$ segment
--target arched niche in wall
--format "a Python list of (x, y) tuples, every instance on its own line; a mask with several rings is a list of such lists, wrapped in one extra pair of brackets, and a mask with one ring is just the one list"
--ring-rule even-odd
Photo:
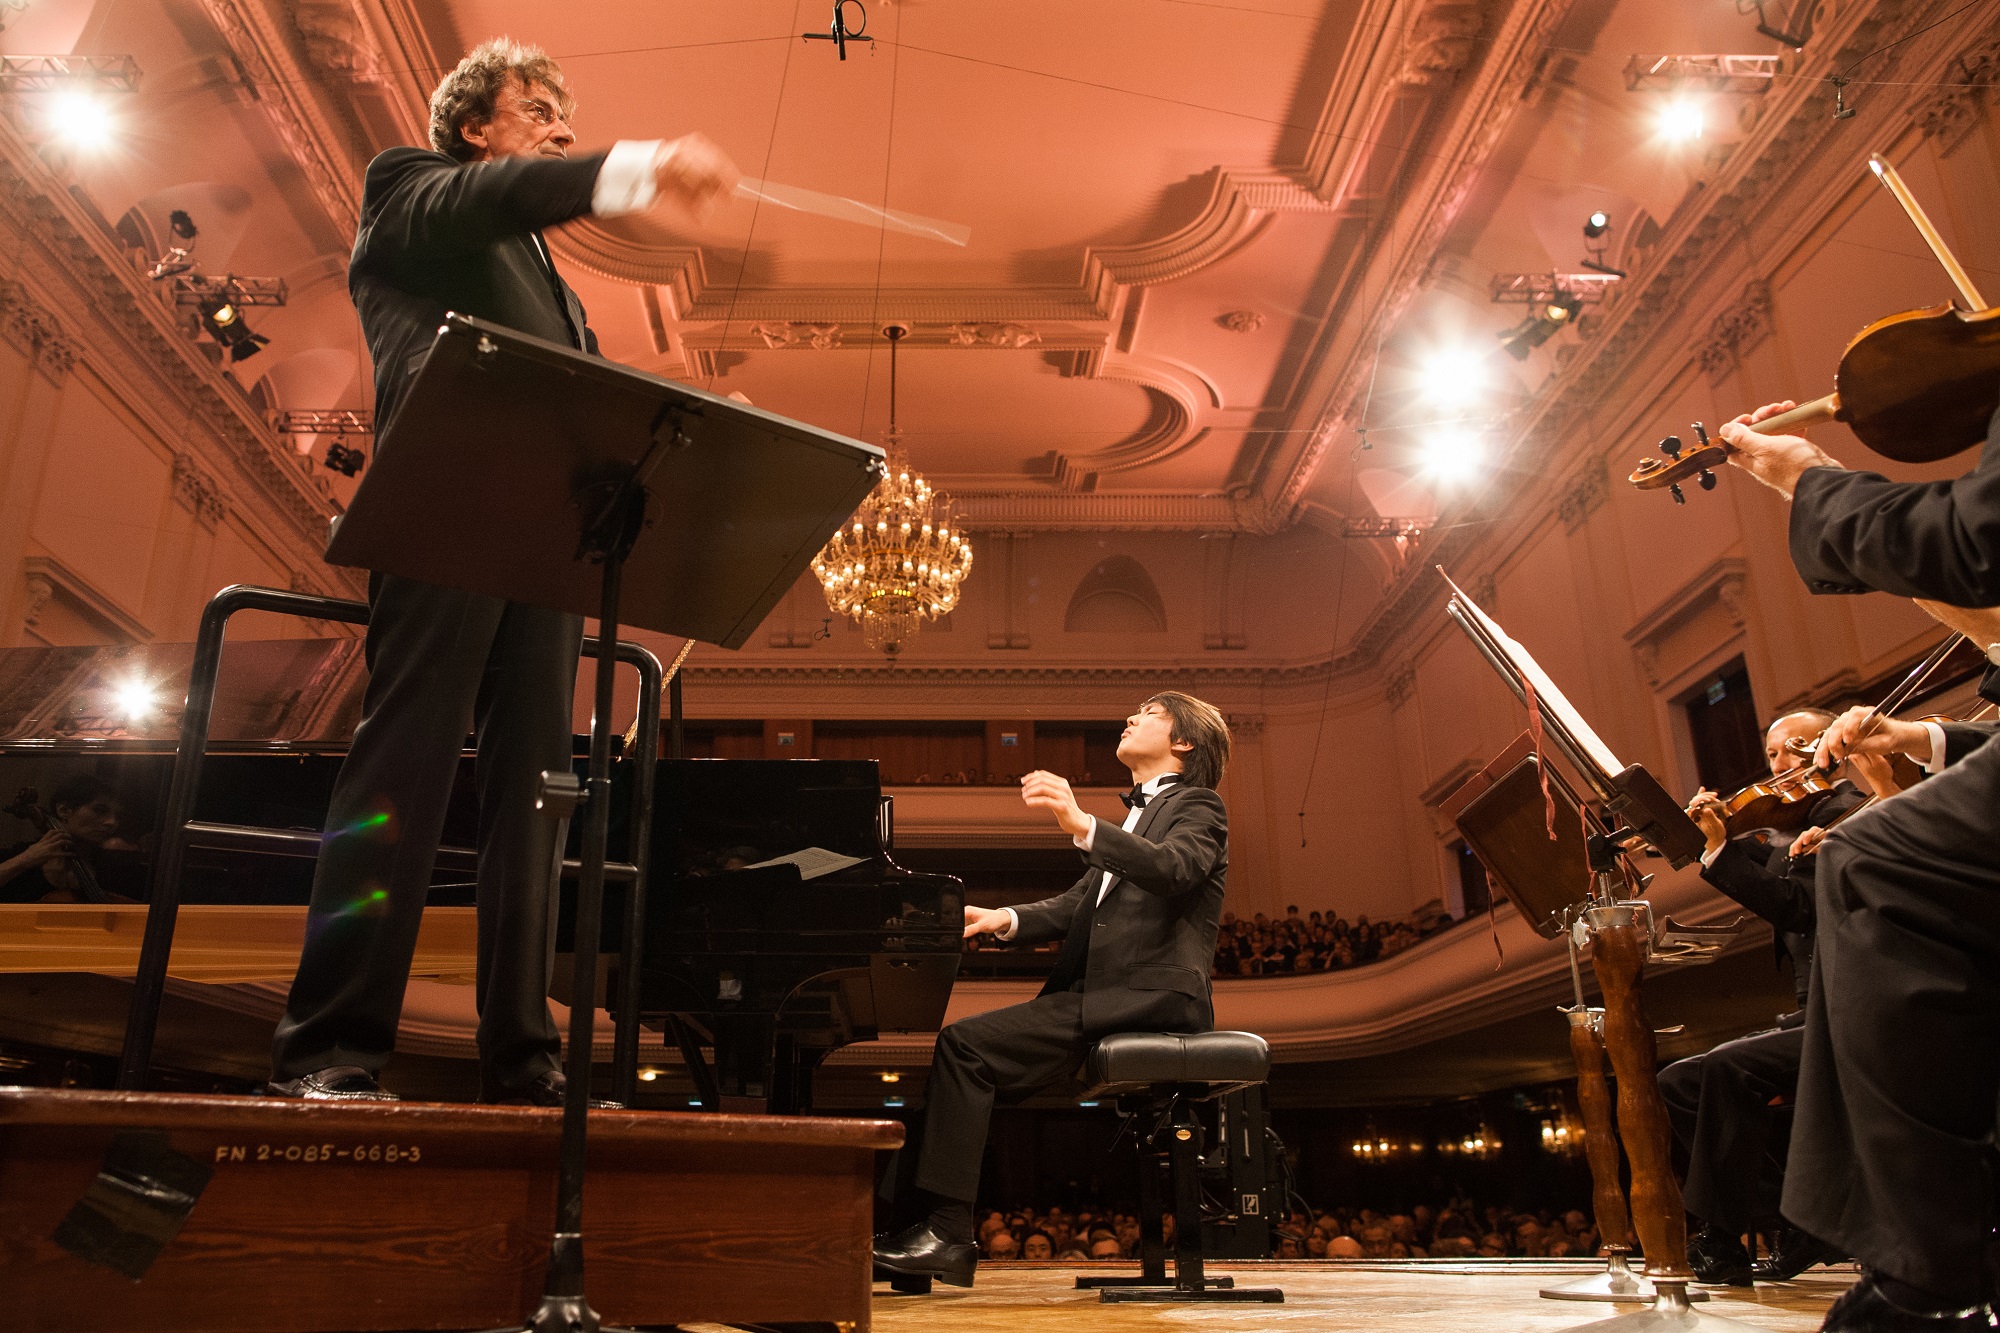
[(1099, 562), (1080, 580), (1069, 601), (1064, 626), (1066, 632), (1101, 633), (1163, 633), (1167, 628), (1164, 605), (1152, 577), (1136, 559), (1126, 555), (1113, 555)]

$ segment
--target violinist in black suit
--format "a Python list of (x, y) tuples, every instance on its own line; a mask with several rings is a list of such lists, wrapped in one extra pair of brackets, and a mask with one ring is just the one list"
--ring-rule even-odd
[[(1817, 952), (1783, 1210), (1790, 1222), (1861, 1259), (1865, 1277), (1828, 1311), (1826, 1330), (1949, 1333), (1994, 1327), (1993, 1284), (1986, 1248), (1997, 1210), (1992, 1155), (2000, 1087), (2000, 748), (1989, 727), (1937, 728), (1873, 719), (1864, 711), (1838, 719), (1819, 746), (1819, 762), (1836, 763), (1850, 753), (1901, 750), (1943, 770), (1902, 794), (1848, 819), (1822, 842), (1817, 879)], [(1882, 591), (1932, 602), (1927, 608), (2000, 662), (2000, 637), (1974, 609), (2000, 606), (2000, 413), (1996, 413), (1976, 468), (1953, 482), (1903, 483), (1844, 467), (1802, 436), (1758, 436), (1747, 425), (1792, 406), (1773, 404), (1721, 428), (1732, 462), (1791, 499), (1790, 546), (1796, 569), (1816, 594)]]
[[(552, 825), (533, 813), (539, 773), (570, 766), (572, 697), (582, 626), (580, 617), (376, 573), (370, 580), (366, 655), (370, 672), (360, 725), (335, 785), (313, 889), (304, 951), (275, 1040), (272, 1094), (313, 1099), (393, 1100), (376, 1079), (391, 1052), (451, 785), (468, 731), (477, 734), (479, 819), (477, 995), (482, 1099), (560, 1105), (559, 1036), (545, 1001), (553, 952)], [(736, 169), (707, 140), (622, 141), (607, 151), (570, 157), (572, 98), (559, 67), (541, 51), (502, 39), (479, 46), (442, 80), (430, 103), (431, 149), (391, 148), (369, 164), (349, 283), (373, 360), (377, 423), (386, 428), (446, 312), (457, 311), (594, 354), (598, 345), (581, 305), (555, 269), (540, 230), (589, 214), (614, 215), (669, 204), (696, 211), (734, 188)]]
[(1124, 1031), (1203, 1032), (1213, 1028), (1210, 976), (1227, 872), (1227, 817), (1215, 788), (1228, 757), (1229, 729), (1216, 708), (1177, 691), (1150, 698), (1126, 723), (1117, 752), (1135, 780), (1122, 828), (1081, 811), (1066, 780), (1041, 770), (1022, 778), (1025, 803), (1049, 812), (1076, 844), (1087, 870), (1066, 893), (1036, 903), (999, 909), (965, 908), (965, 937), (987, 934), (1027, 944), (1063, 941), (1055, 970), (1035, 999), (945, 1027), (936, 1044), (920, 1141), (914, 1145), (914, 1188), (927, 1213), (923, 1220), (876, 1243), (877, 1271), (970, 1286), (976, 1262), (972, 1214), (991, 1111), (997, 1101), (1014, 1101), (1072, 1079), (1096, 1040)]
[[(1710, 1051), (1675, 1062), (1660, 1072), (1660, 1087), (1675, 1134), (1688, 1160), (1684, 1194), (1687, 1211), (1703, 1223), (1689, 1241), (1689, 1258), (1698, 1281), (1748, 1286), (1754, 1279), (1788, 1280), (1814, 1264), (1840, 1257), (1826, 1244), (1788, 1224), (1776, 1229), (1769, 1258), (1755, 1263), (1743, 1237), (1755, 1226), (1777, 1215), (1782, 1173), (1770, 1167), (1785, 1156), (1786, 1128), (1772, 1103), (1796, 1095), (1814, 948), (1816, 859), (1810, 832), (1797, 837), (1729, 836), (1723, 799), (1703, 789), (1687, 807), (1706, 837), (1701, 878), (1773, 926), (1775, 952), (1790, 961), (1798, 1009), (1778, 1017), (1775, 1027), (1723, 1043)], [(1765, 732), (1765, 754), (1773, 779), (1800, 772), (1810, 763), (1792, 744), (1813, 742), (1835, 719), (1833, 712), (1804, 708), (1778, 717)], [(1826, 830), (1863, 804), (1870, 793), (1843, 779), (1815, 803), (1807, 829)], [(1888, 761), (1872, 755), (1852, 760), (1873, 792), (1894, 792)]]

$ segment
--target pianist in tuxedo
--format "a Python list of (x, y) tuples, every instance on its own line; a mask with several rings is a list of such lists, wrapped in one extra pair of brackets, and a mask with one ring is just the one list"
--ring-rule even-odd
[(923, 1122), (914, 1146), (913, 1199), (897, 1201), (909, 1212), (924, 1211), (923, 1220), (876, 1242), (877, 1271), (970, 1286), (976, 1261), (972, 1212), (992, 1107), (1071, 1081), (1093, 1043), (1122, 1031), (1201, 1032), (1213, 1028), (1210, 973), (1224, 895), (1228, 821), (1216, 788), (1229, 754), (1229, 728), (1215, 707), (1179, 692), (1166, 692), (1149, 699), (1127, 721), (1116, 752), (1135, 780), (1122, 826), (1082, 812), (1066, 780), (1039, 770), (1021, 779), (1024, 802), (1049, 814), (1078, 847), (1086, 870), (1076, 884), (1059, 896), (1015, 908), (965, 908), (965, 937), (987, 934), (1026, 945), (1063, 941), (1055, 970), (1036, 999), (948, 1025), (936, 1043)]
[[(1783, 1205), (1786, 1219), (1860, 1259), (1865, 1276), (1827, 1311), (1825, 1333), (1950, 1333), (1996, 1326), (1988, 1247), (1997, 1214), (1993, 1147), (2000, 1092), (2000, 742), (1989, 727), (1944, 727), (1945, 754), (1926, 737), (1856, 717), (1838, 719), (1818, 748), (1821, 763), (1837, 762), (1849, 752), (1906, 744), (1943, 768), (1916, 787), (1844, 821), (1821, 845), (1817, 878), (1817, 953)], [(1988, 608), (2000, 607), (2000, 411), (1994, 414), (1975, 467), (1951, 481), (1903, 482), (1844, 466), (1804, 437), (1757, 435), (1747, 425), (1791, 407), (1781, 402), (1720, 428), (1731, 461), (1792, 501), (1788, 540), (1795, 567), (1813, 593), (1839, 595), (1878, 591), (1921, 600), (2000, 665), (2000, 633)]]
[[(314, 883), (303, 954), (274, 1043), (273, 1094), (316, 1099), (393, 1100), (376, 1079), (392, 1050), (414, 946), (460, 751), (469, 731), (477, 734), (479, 830), (477, 982), (482, 1099), (557, 1106), (562, 1100), (558, 1032), (545, 1001), (553, 950), (552, 824), (533, 812), (539, 772), (571, 764), (572, 695), (582, 628), (580, 617), (376, 573), (370, 580), (366, 656), (370, 672), (360, 723), (335, 785)], [(373, 362), (377, 422), (387, 425), (446, 312), (457, 311), (594, 354), (598, 346), (581, 304), (554, 267), (541, 230), (582, 216), (630, 213), (666, 204), (696, 213), (735, 187), (736, 169), (699, 135), (668, 142), (623, 140), (606, 151), (571, 155), (573, 99), (560, 68), (540, 50), (502, 39), (481, 44), (441, 81), (430, 102), (430, 147), (387, 149), (368, 166), (349, 283)]]

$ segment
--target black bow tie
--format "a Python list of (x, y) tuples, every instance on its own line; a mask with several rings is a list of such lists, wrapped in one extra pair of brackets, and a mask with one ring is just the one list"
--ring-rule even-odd
[[(1129, 792), (1121, 793), (1121, 799), (1128, 809), (1142, 809), (1148, 802), (1149, 796), (1144, 789), (1144, 784), (1136, 784)], [(1180, 774), (1167, 774), (1158, 779), (1162, 792), (1168, 784), (1180, 781)]]

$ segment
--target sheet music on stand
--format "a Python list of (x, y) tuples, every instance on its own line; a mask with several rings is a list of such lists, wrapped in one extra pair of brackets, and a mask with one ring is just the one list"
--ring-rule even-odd
[(1446, 611), (1521, 702), (1539, 714), (1543, 729), (1553, 748), (1618, 819), (1678, 869), (1698, 859), (1706, 844), (1700, 829), (1642, 765), (1622, 763), (1522, 644), (1514, 640), (1439, 567), (1439, 573), (1453, 592)]

